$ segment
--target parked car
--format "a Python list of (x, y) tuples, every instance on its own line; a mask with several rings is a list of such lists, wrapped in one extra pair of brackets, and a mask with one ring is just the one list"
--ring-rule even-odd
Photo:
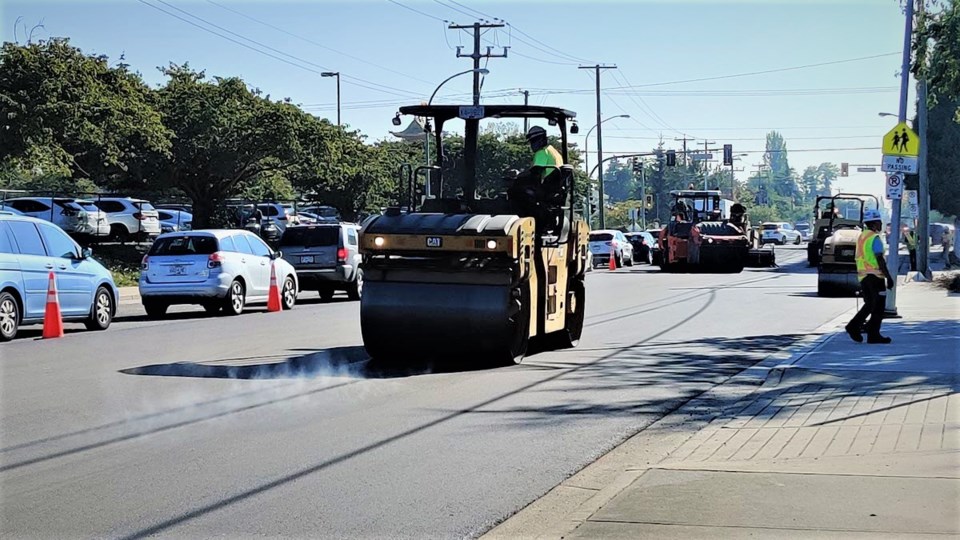
[(4, 213), (8, 215), (14, 215), (21, 216), (26, 215), (21, 212), (11, 207), (0, 204), (0, 213)]
[(301, 290), (317, 290), (324, 301), (329, 301), (337, 290), (345, 291), (350, 299), (359, 300), (362, 294), (363, 282), (362, 258), (358, 248), (359, 226), (351, 223), (305, 225), (288, 227), (281, 238), (279, 246), (283, 253), (283, 258), (293, 265), (298, 274)]
[(255, 234), (241, 230), (201, 230), (162, 234), (155, 241), (142, 261), (139, 288), (143, 306), (150, 318), (161, 318), (171, 304), (199, 304), (209, 313), (225, 312), (230, 315), (239, 315), (247, 304), (267, 301), (271, 278), (271, 268), (274, 267), (284, 309), (291, 309), (296, 301), (298, 286), (296, 271)]
[(338, 210), (332, 206), (318, 205), (309, 205), (305, 206), (298, 207), (298, 212), (312, 214), (324, 219), (317, 221), (340, 222), (341, 220), (341, 216)]
[(192, 229), (192, 224), (193, 216), (188, 212), (180, 210), (170, 209), (159, 209), (157, 211), (161, 229), (161, 233), (188, 231)]
[(84, 236), (104, 237), (109, 235), (110, 229), (106, 214), (98, 209), (93, 202), (80, 199), (68, 198), (33, 197), (22, 197), (6, 200), (5, 205), (13, 208), (28, 216), (52, 222), (69, 234)]
[(801, 244), (802, 240), (802, 236), (790, 223), (782, 222), (771, 222), (761, 224), (761, 235), (760, 244), (763, 245), (769, 243), (773, 243), (781, 245), (789, 243), (797, 245)]
[(89, 330), (104, 330), (109, 327), (115, 314), (119, 292), (108, 270), (91, 257), (92, 252), (89, 248), (83, 249), (60, 228), (48, 221), (0, 211), (0, 341), (8, 341), (15, 337), (20, 326), (42, 323), (45, 314), (50, 271), (54, 273), (63, 321), (82, 321)]
[(802, 223), (796, 223), (794, 227), (796, 231), (800, 233), (802, 242), (809, 242), (811, 238), (812, 230), (810, 223), (800, 222)]
[(256, 205), (256, 209), (262, 213), (264, 223), (271, 220), (277, 225), (278, 233), (277, 240), (289, 224), (292, 225), (294, 220), (292, 216), (295, 214), (292, 204), (272, 203), (261, 203)]
[(158, 210), (171, 210), (184, 212), (192, 215), (192, 206), (184, 204), (155, 204), (154, 208)]
[(614, 254), (617, 267), (633, 265), (633, 247), (621, 231), (615, 230), (597, 230), (591, 232), (589, 236), (589, 249), (593, 256), (593, 260), (592, 264), (596, 266), (609, 264), (611, 252), (615, 253)]
[(654, 237), (649, 233), (645, 231), (637, 232), (624, 233), (633, 248), (633, 262), (652, 264), (652, 250), (655, 243)]
[(147, 201), (141, 199), (108, 197), (96, 200), (94, 205), (107, 214), (107, 218), (110, 228), (110, 236), (117, 240), (125, 240), (130, 238), (143, 239), (155, 237), (161, 233), (161, 228), (157, 210)]
[(654, 241), (651, 247), (651, 265), (661, 265), (662, 251), (659, 241), (659, 236), (662, 229), (650, 229), (646, 231), (653, 237)]

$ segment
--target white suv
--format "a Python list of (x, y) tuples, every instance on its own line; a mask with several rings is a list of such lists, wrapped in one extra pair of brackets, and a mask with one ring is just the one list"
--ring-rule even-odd
[(98, 208), (107, 214), (111, 237), (121, 241), (130, 238), (140, 239), (158, 236), (162, 232), (158, 213), (149, 201), (134, 199), (129, 198), (100, 198), (95, 203)]
[(760, 244), (773, 243), (781, 245), (789, 243), (797, 245), (801, 244), (802, 240), (802, 234), (793, 227), (790, 223), (782, 222), (773, 222), (769, 223), (763, 223), (761, 227), (762, 234)]
[(30, 197), (7, 199), (4, 204), (28, 216), (52, 222), (70, 234), (88, 236), (108, 236), (110, 229), (106, 214), (98, 209), (92, 201), (70, 198)]

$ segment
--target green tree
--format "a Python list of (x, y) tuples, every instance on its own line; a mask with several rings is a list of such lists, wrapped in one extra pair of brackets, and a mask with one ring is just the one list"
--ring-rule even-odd
[(0, 160), (8, 171), (17, 171), (16, 176), (22, 179), (39, 178), (48, 184), (53, 177), (64, 177), (58, 184), (58, 188), (68, 188), (82, 178), (104, 187), (121, 188), (141, 186), (146, 165), (168, 153), (171, 137), (153, 103), (151, 92), (138, 75), (127, 71), (124, 67), (110, 67), (106, 57), (85, 55), (65, 39), (57, 39), (24, 45), (5, 43), (0, 50)]
[(200, 228), (210, 226), (214, 213), (227, 199), (240, 193), (244, 187), (265, 175), (285, 172), (302, 153), (302, 145), (298, 135), (308, 116), (292, 104), (271, 101), (258, 95), (237, 78), (215, 78), (209, 81), (203, 72), (192, 71), (189, 67), (173, 65), (163, 71), (169, 78), (168, 83), (157, 91), (157, 103), (164, 124), (174, 135), (170, 157), (156, 162), (153, 180), (156, 186), (177, 187), (193, 201), (194, 227)]

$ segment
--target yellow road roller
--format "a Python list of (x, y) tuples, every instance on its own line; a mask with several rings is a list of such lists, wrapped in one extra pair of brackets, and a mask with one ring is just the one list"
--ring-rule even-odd
[[(872, 199), (872, 209), (879, 209), (879, 201), (875, 196), (862, 194), (841, 194), (817, 197), (814, 210), (816, 234), (808, 246), (808, 258), (815, 256), (818, 273), (817, 296), (854, 296), (861, 290), (856, 268), (855, 255), (857, 241), (863, 228), (863, 213)], [(821, 203), (825, 203), (821, 211)]]
[[(584, 274), (587, 263), (588, 225), (573, 211), (574, 171), (568, 163), (567, 127), (576, 134), (575, 113), (560, 108), (522, 105), (423, 105), (400, 108), (399, 114), (428, 119), (437, 148), (435, 165), (400, 168), (406, 171), (397, 205), (363, 222), (360, 244), (365, 281), (359, 314), (364, 345), (372, 359), (392, 362), (428, 358), (439, 361), (469, 357), (492, 363), (518, 363), (526, 353), (531, 339), (539, 340), (544, 348), (575, 347), (583, 329), (585, 302)], [(526, 119), (556, 130), (563, 164), (507, 170), (492, 181), (488, 173), (478, 187), (478, 160), (488, 164), (496, 158), (477, 154), (480, 121), (487, 119)], [(450, 149), (443, 130), (463, 129), (463, 148)]]

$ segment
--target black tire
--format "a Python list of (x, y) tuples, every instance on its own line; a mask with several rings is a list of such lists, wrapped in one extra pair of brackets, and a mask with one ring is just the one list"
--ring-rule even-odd
[(799, 245), (803, 242), (802, 241), (801, 235), (800, 237), (799, 234), (794, 243), (794, 245)]
[(347, 294), (349, 299), (354, 300), (360, 300), (362, 295), (363, 283), (363, 270), (358, 267), (354, 281), (349, 284), (347, 288)]
[(632, 267), (634, 264), (633, 257), (631, 254), (631, 257), (625, 259), (625, 263), (627, 267)]
[(293, 276), (287, 276), (284, 280), (281, 290), (281, 302), (284, 310), (289, 310), (293, 308), (297, 299), (297, 294), (296, 285)]
[(131, 235), (125, 226), (121, 224), (116, 223), (110, 226), (110, 235), (109, 237), (116, 241), (121, 242), (125, 242), (129, 240)]
[(572, 278), (569, 284), (569, 290), (574, 293), (574, 300), (573, 313), (568, 313), (566, 317), (565, 326), (564, 330), (555, 333), (548, 336), (549, 349), (557, 350), (571, 348), (577, 346), (581, 337), (585, 318), (585, 288), (583, 280), (579, 278)]
[(161, 301), (145, 299), (141, 301), (144, 308), (149, 319), (159, 319), (164, 316), (170, 304)]
[(321, 301), (325, 302), (329, 302), (332, 300), (335, 293), (334, 289), (331, 287), (326, 287), (318, 290)]
[(94, 296), (89, 317), (84, 322), (86, 329), (94, 331), (102, 331), (107, 329), (111, 325), (115, 310), (113, 298), (109, 290), (105, 287), (99, 287)]
[(240, 315), (243, 311), (245, 304), (245, 288), (243, 283), (239, 280), (234, 280), (231, 284), (227, 294), (223, 300), (223, 313), (230, 316)]
[(19, 304), (16, 298), (11, 293), (3, 292), (0, 295), (0, 341), (9, 341), (15, 338), (20, 324), (21, 312)]

